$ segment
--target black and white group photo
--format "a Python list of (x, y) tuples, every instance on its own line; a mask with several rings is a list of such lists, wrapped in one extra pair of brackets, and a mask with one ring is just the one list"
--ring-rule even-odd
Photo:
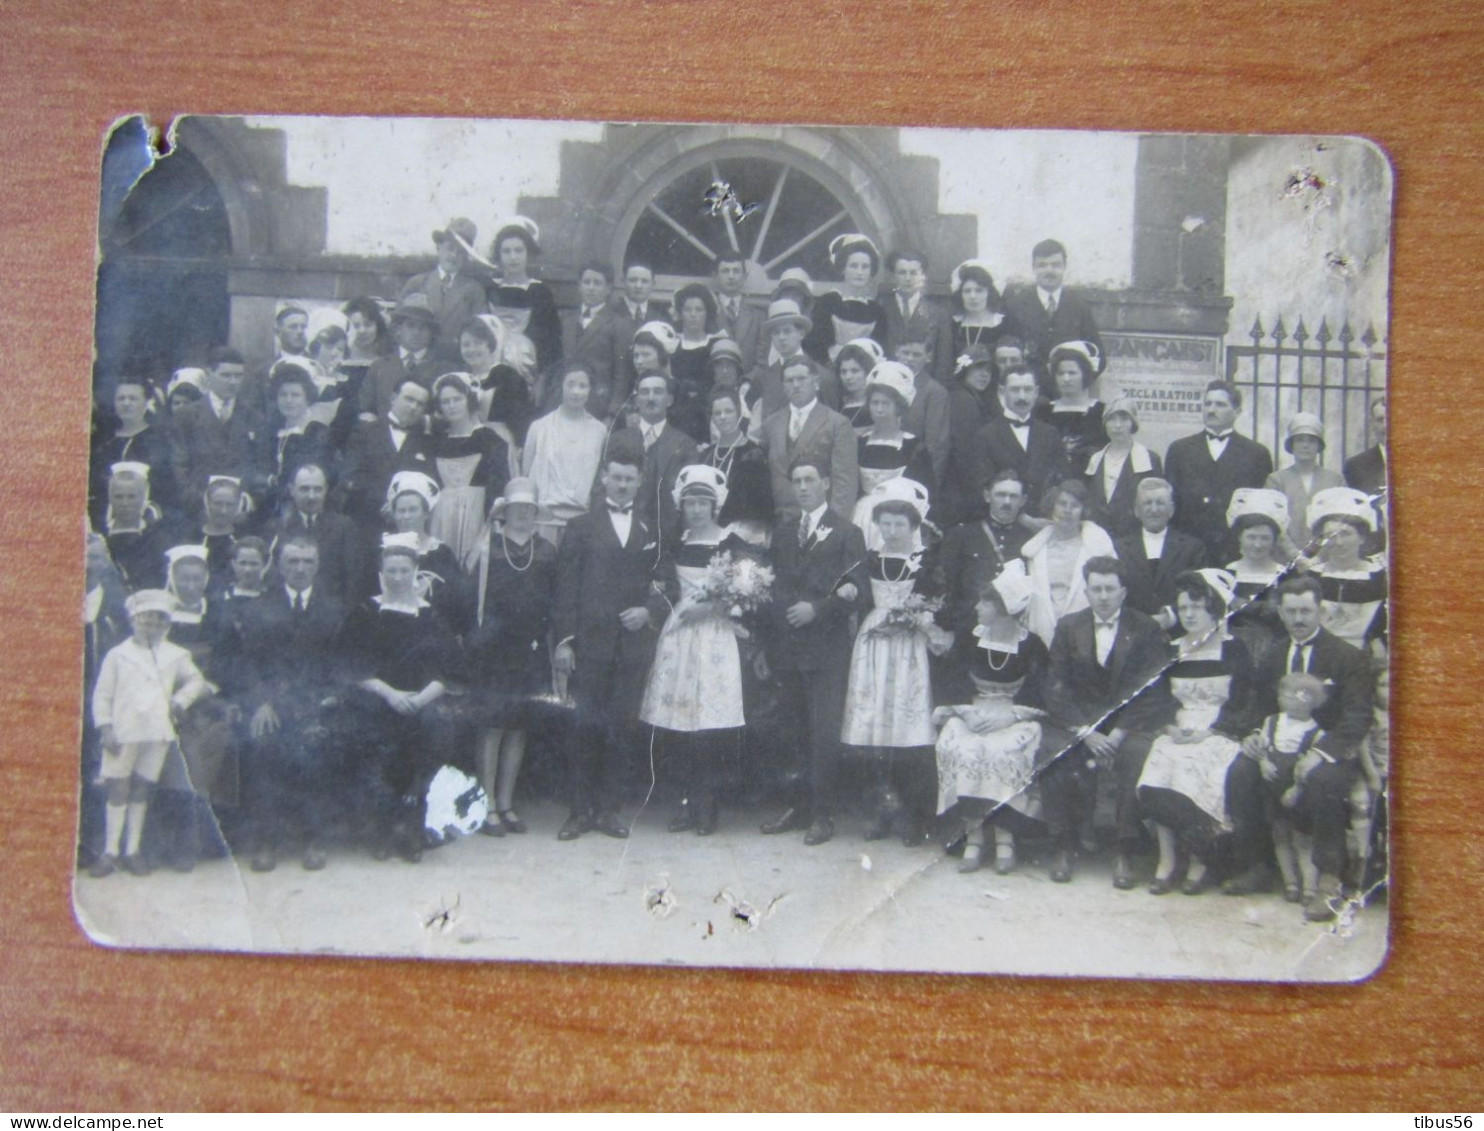
[(85, 652), (75, 907), (84, 930), (105, 945), (460, 958), (1350, 982), (1378, 970), (1388, 950), (1388, 545), (1386, 377), (1392, 171), (1362, 139), (407, 119), (185, 118), (158, 152), (138, 118), (117, 124), (104, 150), (85, 556)]

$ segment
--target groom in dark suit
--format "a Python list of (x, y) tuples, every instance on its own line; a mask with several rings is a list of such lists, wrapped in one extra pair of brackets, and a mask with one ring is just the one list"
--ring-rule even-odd
[(1272, 455), (1264, 445), (1235, 433), (1233, 426), (1243, 403), (1240, 391), (1226, 381), (1212, 381), (1207, 385), (1203, 403), (1204, 431), (1172, 441), (1165, 456), (1165, 473), (1175, 490), (1175, 525), (1205, 543), (1208, 561), (1229, 562), (1236, 556), (1225, 515), (1236, 488), (1262, 488), (1273, 469)]
[(557, 580), (553, 609), (554, 667), (559, 677), (567, 676), (578, 711), (567, 744), (567, 768), (571, 799), (571, 814), (559, 833), (560, 840), (572, 840), (593, 829), (615, 838), (626, 838), (629, 830), (617, 818), (623, 772), (635, 743), (638, 714), (661, 622), (662, 604), (651, 583), (660, 552), (656, 529), (634, 505), (642, 480), (643, 451), (615, 440), (605, 454), (597, 504), (567, 524), (557, 560)]
[[(613, 269), (600, 260), (583, 264), (578, 281), (580, 302), (577, 308), (562, 313), (562, 356), (565, 363), (584, 362), (592, 371), (592, 387), (587, 410), (600, 419), (612, 419), (622, 408), (630, 393), (629, 351), (636, 328), (626, 315), (609, 304)], [(553, 411), (561, 402), (561, 382), (554, 373), (547, 381), (539, 412)]]
[(1127, 592), (1125, 566), (1115, 558), (1099, 556), (1086, 561), (1083, 570), (1090, 607), (1060, 619), (1053, 638), (1045, 699), (1052, 716), (1044, 734), (1053, 759), (1040, 773), (1045, 818), (1057, 847), (1050, 876), (1055, 883), (1070, 882), (1076, 833), (1081, 818), (1096, 798), (1096, 768), (1111, 768), (1117, 779), (1117, 855), (1114, 868), (1114, 886), (1127, 890), (1134, 882), (1128, 858), (1140, 837), (1136, 785), (1155, 735), (1175, 713), (1165, 682), (1150, 683), (1167, 664), (1171, 651), (1166, 634), (1148, 617), (1126, 606)]
[(1050, 487), (1074, 476), (1059, 434), (1050, 424), (1032, 418), (1037, 396), (1036, 378), (1028, 368), (1020, 367), (1005, 373), (1000, 392), (1002, 414), (991, 419), (974, 438), (965, 465), (976, 489), (991, 482), (1000, 471), (1014, 469), (1026, 489), (1028, 513), (1038, 514), (1041, 498)]
[(818, 462), (805, 455), (795, 461), (789, 478), (799, 516), (779, 521), (772, 544), (776, 571), (767, 654), (779, 687), (780, 734), (791, 742), (789, 763), (794, 784), (789, 806), (777, 820), (763, 824), (760, 831), (769, 836), (807, 827), (805, 845), (819, 845), (832, 838), (840, 754), (840, 739), (852, 646), (852, 615), (871, 607), (864, 538), (858, 528), (829, 507), (829, 478)]

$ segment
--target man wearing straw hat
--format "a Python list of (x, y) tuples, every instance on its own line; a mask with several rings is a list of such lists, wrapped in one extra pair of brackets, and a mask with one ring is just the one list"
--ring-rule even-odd
[(464, 324), (487, 308), (484, 285), (465, 274), (471, 250), (477, 239), (477, 229), (473, 222), (462, 216), (449, 221), (446, 228), (432, 232), (438, 261), (434, 269), (415, 276), (403, 286), (399, 298), (404, 299), (414, 294), (423, 295), (436, 319), (438, 343), (446, 350), (457, 348), (458, 335)]
[[(831, 409), (838, 410), (843, 395), (838, 379), (832, 370), (820, 364), (803, 351), (803, 342), (814, 324), (795, 298), (777, 298), (770, 303), (763, 333), (769, 337), (778, 360), (758, 365), (746, 377), (761, 399), (753, 417), (757, 427), (769, 415), (783, 408), (789, 399), (784, 389), (783, 374), (785, 366), (795, 363), (807, 365), (816, 378), (819, 398)], [(760, 433), (754, 433), (754, 439), (760, 439)]]

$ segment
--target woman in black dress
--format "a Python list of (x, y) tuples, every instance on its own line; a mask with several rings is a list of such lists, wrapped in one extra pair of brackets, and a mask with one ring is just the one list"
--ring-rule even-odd
[(369, 296), (358, 296), (345, 304), (343, 312), (347, 320), (347, 353), (340, 366), (346, 372), (362, 380), (373, 362), (386, 355), (390, 341), (386, 319), (377, 300)]
[(550, 287), (529, 275), (529, 265), (540, 255), (539, 229), (535, 222), (517, 215), (500, 225), (492, 242), (492, 258), (501, 270), (501, 278), (488, 287), (488, 297), (492, 312), (509, 326), (528, 337), (536, 350), (535, 371), (542, 374), (555, 366), (562, 358), (562, 330), (556, 301)]
[(885, 310), (876, 297), (876, 280), (881, 260), (879, 249), (869, 237), (857, 232), (834, 237), (829, 248), (831, 261), (841, 281), (840, 289), (828, 291), (816, 299), (809, 314), (814, 325), (802, 344), (805, 352), (823, 364), (831, 364), (844, 346), (855, 339), (869, 337), (885, 347)]
[(841, 347), (835, 356), (834, 367), (842, 389), (842, 404), (840, 410), (855, 431), (858, 439), (865, 436), (871, 429), (872, 422), (867, 401), (867, 380), (872, 369), (885, 358), (884, 348), (873, 338), (855, 338)]
[(678, 345), (670, 360), (675, 400), (669, 414), (672, 423), (699, 444), (709, 441), (709, 395), (712, 379), (710, 367), (711, 346), (722, 335), (718, 329), (716, 301), (707, 287), (695, 282), (682, 287), (675, 293), (672, 304), (673, 321), (679, 334)]
[(1060, 434), (1072, 467), (1079, 470), (1085, 469), (1092, 455), (1104, 446), (1103, 405), (1091, 393), (1101, 365), (1101, 356), (1093, 343), (1072, 341), (1059, 344), (1051, 350), (1047, 364), (1058, 394), (1054, 401), (1037, 404), (1036, 417), (1054, 426)]
[(528, 429), (537, 412), (532, 388), (517, 370), (502, 360), (505, 325), (493, 315), (477, 315), (463, 326), (459, 339), (460, 353), (478, 393), (479, 401), (478, 419), (487, 424), (516, 452), (524, 446)]
[(1073, 469), (1082, 475), (1090, 496), (1090, 517), (1116, 539), (1139, 534), (1142, 528), (1134, 510), (1139, 484), (1146, 479), (1163, 477), (1163, 466), (1159, 455), (1133, 439), (1139, 428), (1136, 404), (1131, 398), (1118, 397), (1102, 413), (1102, 425), (1108, 442), (1092, 454), (1085, 464)]
[(884, 361), (874, 366), (868, 379), (868, 406), (872, 419), (872, 429), (858, 440), (858, 465), (860, 481), (860, 496), (852, 519), (865, 536), (868, 549), (879, 549), (879, 533), (870, 513), (881, 498), (871, 494), (881, 484), (902, 477), (912, 480), (932, 491), (931, 463), (927, 450), (918, 437), (903, 430), (902, 423), (912, 399), (915, 384), (910, 368), (898, 362)]
[(175, 503), (170, 439), (166, 428), (151, 423), (149, 411), (154, 402), (154, 393), (144, 378), (124, 377), (115, 386), (112, 408), (116, 424), (101, 424), (92, 449), (89, 515), (95, 529), (101, 529), (108, 502), (108, 481), (112, 464), (123, 462), (141, 463), (148, 466), (151, 495), (156, 504), (168, 511)]
[(379, 574), (381, 592), (354, 610), (343, 625), (337, 651), (346, 665), (348, 688), (348, 736), (356, 762), (359, 803), (370, 830), (373, 854), (382, 859), (393, 850), (413, 864), (422, 858), (427, 788), (435, 772), (452, 757), (458, 719), (443, 701), (451, 686), (462, 677), (462, 656), (455, 636), (429, 602), (417, 593), (418, 555), (414, 537), (404, 535), (384, 535)]
[(987, 264), (977, 258), (963, 262), (950, 273), (950, 284), (955, 310), (952, 316), (954, 357), (961, 357), (971, 346), (983, 346), (992, 355), (998, 341), (1007, 336), (1021, 336), (1017, 324), (1004, 310), (1002, 298)]
[(770, 475), (766, 456), (760, 445), (746, 436), (742, 429), (741, 398), (736, 390), (724, 386), (712, 389), (709, 399), (711, 426), (718, 439), (700, 448), (697, 462), (714, 468), (722, 474), (728, 487), (727, 497), (715, 520), (729, 532), (756, 546), (767, 547), (775, 514)]
[(556, 575), (556, 548), (546, 539), (536, 536), (539, 502), (533, 480), (512, 478), (490, 511), (490, 535), (480, 552), (467, 588), (473, 604), (472, 625), (464, 637), (475, 689), (475, 712), (480, 730), (477, 760), (477, 773), (490, 800), (492, 812), (480, 831), (492, 837), (528, 831), (512, 805), (526, 746), (527, 728), (536, 721), (552, 697), (553, 677), (549, 647), (551, 607)]
[(335, 309), (317, 308), (309, 313), (306, 354), (316, 367), (312, 375), (316, 389), (316, 399), (310, 413), (330, 429), (330, 445), (337, 455), (344, 450), (357, 416), (360, 388), (367, 369), (347, 366), (346, 359), (349, 347), (349, 324), (345, 315)]
[(332, 458), (329, 427), (312, 418), (310, 410), (317, 396), (315, 383), (302, 362), (281, 360), (271, 369), (269, 393), (273, 408), (268, 426), (260, 438), (259, 466), (267, 473), (268, 511), (275, 512), (289, 503), (290, 489), (295, 474), (303, 465), (312, 464), (324, 468), (332, 483), (335, 464)]
[(428, 532), (449, 546), (461, 566), (465, 565), (482, 540), (488, 503), (500, 494), (511, 473), (509, 447), (493, 429), (478, 422), (479, 397), (466, 374), (452, 373), (439, 377), (433, 385), (433, 403), (438, 415), (430, 447), (440, 486), (439, 499), (432, 511)]
[(979, 432), (1000, 409), (997, 395), (992, 351), (985, 344), (967, 346), (956, 358), (953, 381), (949, 384), (949, 413), (950, 446), (949, 457), (935, 502), (934, 519), (944, 527), (975, 520), (983, 511), (982, 485), (974, 482), (972, 455), (977, 449)]
[(427, 532), (429, 519), (440, 495), (439, 485), (429, 476), (414, 469), (395, 473), (389, 483), (384, 511), (392, 533), (415, 536), (418, 553), (418, 591), (453, 625), (455, 620), (452, 603), (459, 590), (463, 572), (460, 561), (450, 547)]
[(1229, 611), (1228, 629), (1245, 643), (1256, 666), (1260, 666), (1271, 650), (1289, 639), (1278, 612), (1278, 585), (1290, 575), (1289, 567), (1278, 557), (1278, 548), (1289, 517), (1288, 499), (1282, 491), (1265, 488), (1239, 488), (1233, 494), (1227, 513), (1227, 519), (1240, 552), (1240, 557), (1225, 567), (1235, 578), (1234, 597)]

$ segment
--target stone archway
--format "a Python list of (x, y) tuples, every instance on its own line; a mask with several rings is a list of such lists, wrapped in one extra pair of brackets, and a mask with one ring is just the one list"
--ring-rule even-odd
[(886, 249), (907, 244), (923, 248), (944, 276), (965, 247), (977, 247), (977, 218), (938, 212), (938, 169), (934, 159), (901, 154), (897, 130), (708, 124), (691, 126), (659, 125), (608, 126), (601, 141), (566, 143), (562, 151), (560, 185), (555, 197), (522, 198), (521, 210), (539, 221), (546, 236), (548, 268), (554, 276), (572, 278), (581, 262), (594, 259), (618, 265), (652, 203), (670, 187), (713, 163), (764, 161), (776, 169), (790, 168), (819, 187), (859, 227)]

